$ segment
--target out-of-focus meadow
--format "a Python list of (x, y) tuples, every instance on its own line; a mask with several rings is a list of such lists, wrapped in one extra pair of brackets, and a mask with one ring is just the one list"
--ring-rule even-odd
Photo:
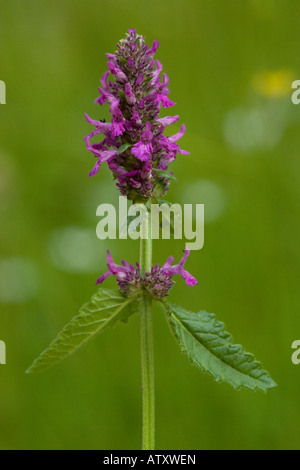
[[(291, 343), (300, 337), (299, 241), (300, 165), (300, 108), (291, 103), (291, 82), (300, 78), (299, 53), (300, 6), (292, 0), (169, 0), (125, 0), (47, 0), (0, 0), (0, 79), (7, 83), (7, 105), (0, 105), (0, 339), (7, 343), (7, 365), (0, 366), (0, 449), (138, 449), (141, 445), (141, 415), (139, 317), (132, 317), (127, 325), (118, 325), (54, 368), (40, 375), (25, 375), (26, 368), (94, 292), (96, 279), (105, 269), (105, 252), (108, 247), (118, 263), (124, 257), (133, 263), (138, 258), (138, 241), (99, 241), (96, 236), (96, 207), (103, 202), (118, 202), (117, 191), (105, 166), (94, 179), (87, 176), (95, 161), (86, 150), (82, 137), (92, 130), (83, 117), (85, 111), (95, 118), (108, 118), (108, 110), (94, 104), (101, 75), (106, 69), (105, 52), (114, 52), (116, 42), (133, 26), (152, 44), (154, 39), (161, 41), (157, 56), (170, 77), (170, 98), (178, 104), (168, 112), (180, 115), (188, 130), (180, 145), (192, 154), (179, 156), (171, 168), (178, 177), (167, 197), (172, 202), (205, 204), (205, 247), (192, 253), (186, 268), (199, 279), (199, 286), (190, 288), (179, 278), (170, 298), (190, 310), (205, 309), (224, 321), (235, 339), (256, 355), (280, 386), (266, 395), (245, 390), (238, 392), (201, 374), (180, 352), (159, 309), (154, 311), (157, 421), (157, 449), (300, 449), (300, 368), (291, 363)], [(171, 254), (180, 259), (184, 240), (154, 242), (154, 262), (163, 262)], [(108, 279), (105, 285), (115, 287), (114, 279)]]

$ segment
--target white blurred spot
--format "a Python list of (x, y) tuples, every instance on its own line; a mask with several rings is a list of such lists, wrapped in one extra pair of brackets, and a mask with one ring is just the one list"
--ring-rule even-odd
[(13, 257), (15, 258), (10, 258), (0, 259), (0, 302), (5, 303), (22, 303), (36, 297), (38, 289), (38, 276), (36, 268), (34, 264), (31, 260), (23, 258)]
[(201, 179), (197, 181), (190, 183), (186, 186), (184, 190), (181, 194), (181, 204), (204, 204), (204, 223), (208, 222), (212, 222), (219, 218), (224, 211), (226, 204), (226, 195), (224, 189), (219, 185), (213, 181)]
[(53, 232), (49, 240), (48, 249), (52, 264), (59, 269), (68, 272), (98, 272), (105, 255), (105, 250), (99, 248), (101, 244), (97, 238), (94, 230), (90, 229), (84, 229), (80, 227), (72, 226), (58, 228)]
[(265, 150), (274, 148), (279, 142), (285, 129), (289, 123), (289, 115), (285, 106), (283, 103), (269, 102), (267, 104), (254, 108), (245, 108), (241, 107), (230, 110), (224, 120), (223, 132), (225, 140), (230, 146), (239, 151), (246, 152)]
[(114, 182), (109, 178), (108, 180), (104, 180), (101, 184), (92, 185), (89, 187), (85, 198), (84, 198), (82, 207), (85, 215), (88, 219), (96, 221), (96, 210), (99, 205), (104, 203), (108, 203), (112, 204), (117, 207), (119, 200), (119, 192), (115, 186)]

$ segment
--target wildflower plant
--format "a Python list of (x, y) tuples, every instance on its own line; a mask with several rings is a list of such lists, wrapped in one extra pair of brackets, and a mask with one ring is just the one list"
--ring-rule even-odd
[[(236, 389), (245, 388), (264, 391), (276, 387), (275, 383), (259, 362), (240, 345), (232, 344), (232, 337), (226, 332), (224, 324), (216, 320), (215, 315), (202, 311), (193, 313), (166, 300), (174, 284), (173, 276), (180, 275), (189, 287), (196, 285), (198, 281), (184, 268), (190, 253), (186, 248), (182, 259), (175, 265), (172, 255), (161, 265), (152, 266), (151, 203), (159, 201), (165, 196), (174, 177), (168, 167), (175, 159), (177, 154), (189, 154), (180, 148), (177, 142), (184, 135), (185, 125), (181, 126), (179, 132), (170, 137), (165, 135), (165, 128), (179, 120), (179, 115), (160, 118), (160, 109), (172, 107), (176, 104), (169, 99), (169, 78), (165, 73), (161, 76), (163, 66), (154, 57), (159, 45), (158, 40), (149, 48), (146, 44), (143, 36), (137, 34), (134, 29), (130, 29), (125, 39), (120, 41), (114, 54), (107, 54), (108, 70), (103, 74), (96, 103), (100, 105), (108, 104), (111, 116), (111, 122), (97, 121), (85, 114), (86, 120), (95, 128), (84, 138), (87, 148), (96, 160), (89, 176), (94, 177), (103, 163), (107, 163), (120, 193), (136, 204), (143, 204), (147, 209), (140, 226), (140, 260), (133, 266), (123, 259), (119, 265), (115, 263), (109, 251), (107, 251), (107, 270), (97, 279), (96, 284), (100, 286), (89, 302), (80, 309), (79, 314), (68, 323), (50, 345), (33, 363), (27, 372), (42, 371), (65, 358), (98, 333), (120, 321), (127, 321), (132, 314), (139, 314), (141, 322), (143, 418), (143, 449), (154, 449), (155, 442), (154, 381), (152, 328), (152, 301), (157, 302), (162, 308), (175, 338), (192, 363), (200, 368), (201, 372), (208, 373), (218, 382), (226, 381)], [(111, 290), (101, 286), (109, 276), (115, 276), (118, 288)], [(101, 142), (93, 142), (93, 137), (103, 135)]]

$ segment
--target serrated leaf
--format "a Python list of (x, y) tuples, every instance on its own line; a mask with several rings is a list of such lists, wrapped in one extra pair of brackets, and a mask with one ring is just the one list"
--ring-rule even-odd
[(113, 290), (100, 288), (92, 297), (90, 301), (82, 306), (78, 315), (73, 318), (63, 329), (51, 343), (47, 349), (36, 359), (26, 372), (28, 373), (39, 372), (48, 368), (59, 362), (77, 350), (82, 345), (109, 326), (113, 325), (118, 321), (127, 321), (128, 317), (135, 311), (131, 308), (136, 298), (126, 298), (117, 290)]
[(202, 372), (211, 374), (217, 382), (225, 381), (231, 385), (236, 389), (243, 387), (253, 390), (257, 390), (266, 391), (277, 386), (267, 371), (263, 370), (261, 363), (258, 362), (253, 355), (245, 351), (241, 345), (231, 343), (232, 339), (231, 335), (226, 332), (224, 323), (217, 321), (214, 314), (210, 314), (204, 311), (197, 313), (190, 312), (178, 306), (166, 303), (167, 307), (169, 323), (172, 331), (181, 348), (188, 356), (192, 363), (198, 366)]
[(119, 147), (118, 152), (119, 156), (121, 154), (129, 148), (133, 146), (132, 144), (128, 143), (124, 143), (123, 145)]
[(154, 169), (154, 170), (158, 175), (163, 177), (166, 178), (171, 179), (169, 180), (176, 181), (177, 183), (177, 179), (173, 174), (166, 172), (168, 171), (158, 169)]

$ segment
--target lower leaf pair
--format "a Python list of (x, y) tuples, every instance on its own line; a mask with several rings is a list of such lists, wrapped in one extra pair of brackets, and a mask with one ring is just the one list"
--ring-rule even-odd
[[(237, 389), (243, 387), (253, 390), (259, 390), (264, 391), (276, 387), (276, 384), (252, 354), (246, 352), (241, 345), (232, 344), (231, 335), (225, 331), (225, 324), (216, 320), (215, 315), (202, 311), (196, 313), (190, 312), (180, 307), (164, 301), (158, 301), (165, 311), (171, 330), (180, 346), (182, 351), (186, 353), (192, 363), (199, 367), (202, 372), (211, 374), (215, 380), (219, 382), (225, 381)], [(118, 290), (100, 288), (92, 297), (90, 302), (84, 304), (77, 315), (63, 329), (49, 346), (33, 363), (26, 373), (39, 372), (49, 368), (74, 352), (82, 345), (107, 327), (112, 326), (119, 321), (126, 322), (131, 315), (139, 312), (139, 295), (127, 298)]]

